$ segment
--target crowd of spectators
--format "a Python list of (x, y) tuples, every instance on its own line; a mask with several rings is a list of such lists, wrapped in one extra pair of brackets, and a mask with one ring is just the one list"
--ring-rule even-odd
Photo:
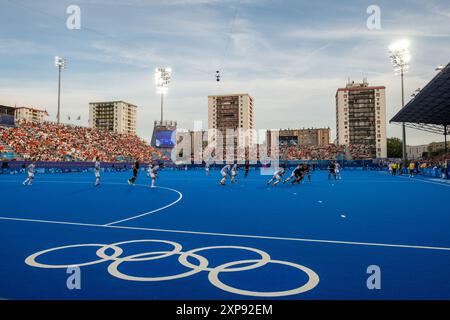
[(0, 127), (0, 140), (7, 145), (13, 148), (15, 153), (19, 155), (19, 159), (34, 159), (38, 161), (91, 161), (98, 156), (102, 162), (110, 162), (131, 161), (135, 159), (139, 159), (144, 162), (148, 162), (158, 159), (168, 160), (163, 154), (135, 135), (127, 134), (122, 134), (101, 130), (69, 125), (64, 125), (46, 122), (47, 123), (37, 124), (29, 122), (23, 122), (15, 127)]
[(440, 159), (442, 160), (421, 160), (416, 162), (417, 167), (422, 168), (441, 168), (445, 167), (446, 164), (444, 160)]
[(338, 146), (331, 144), (326, 146), (308, 146), (304, 145), (288, 146), (280, 146), (279, 152), (281, 157), (286, 160), (323, 160), (336, 159), (345, 155), (345, 146)]
[(432, 159), (428, 159), (412, 160), (405, 163), (400, 159), (396, 160), (392, 160), (388, 161), (384, 164), (393, 175), (397, 174), (400, 175), (409, 173), (412, 175), (419, 175), (432, 177), (445, 179), (448, 178), (448, 163), (444, 159), (436, 160)]
[(370, 145), (360, 144), (353, 144), (348, 146), (348, 151), (352, 160), (360, 160), (369, 159), (373, 158), (372, 150)]
[(361, 144), (345, 146), (337, 146), (333, 144), (331, 144), (324, 146), (293, 145), (288, 146), (284, 145), (280, 145), (280, 154), (284, 160), (325, 160), (343, 158), (349, 160), (361, 160), (372, 159), (373, 157), (372, 151), (370, 146)]

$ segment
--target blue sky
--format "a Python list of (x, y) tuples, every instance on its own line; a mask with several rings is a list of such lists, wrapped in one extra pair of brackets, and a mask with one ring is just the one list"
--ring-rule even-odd
[[(367, 77), (370, 84), (387, 86), (387, 114), (389, 119), (400, 109), (400, 84), (389, 62), (387, 48), (391, 42), (405, 38), (410, 40), (413, 59), (406, 80), (406, 96), (423, 86), (435, 75), (435, 66), (450, 62), (450, 3), (446, 0), (399, 1), (357, 0), (340, 1), (262, 0), (57, 0), (0, 0), (0, 105), (32, 105), (48, 110), (52, 119), (56, 117), (57, 71), (52, 60), (56, 54), (67, 58), (67, 68), (63, 74), (62, 116), (65, 122), (68, 114), (82, 117), (80, 124), (87, 125), (89, 101), (124, 100), (138, 105), (138, 135), (150, 139), (154, 119), (159, 119), (159, 98), (154, 90), (153, 71), (156, 66), (171, 66), (174, 71), (165, 111), (166, 118), (178, 121), (180, 127), (192, 129), (195, 121), (202, 120), (207, 127), (207, 95), (240, 92), (248, 92), (255, 97), (255, 121), (258, 129), (331, 126), (333, 140), (335, 136), (335, 93), (337, 88), (344, 86), (348, 77), (358, 82)], [(81, 7), (81, 30), (66, 29), (67, 8), (70, 4)], [(381, 10), (381, 30), (369, 30), (366, 25), (368, 5), (378, 5)], [(418, 144), (441, 140), (440, 136), (408, 129), (408, 144)], [(388, 136), (400, 136), (400, 127), (388, 124)], [(215, 82), (215, 70), (221, 70), (222, 82)]]

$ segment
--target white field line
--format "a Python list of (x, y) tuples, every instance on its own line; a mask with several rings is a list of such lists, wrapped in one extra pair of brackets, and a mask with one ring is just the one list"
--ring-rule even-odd
[[(131, 220), (146, 216), (152, 214), (156, 212), (161, 211), (170, 207), (182, 200), (183, 196), (181, 192), (177, 190), (170, 188), (158, 186), (154, 186), (157, 188), (167, 190), (174, 192), (178, 194), (178, 198), (174, 201), (164, 206), (154, 210), (137, 215), (130, 217), (117, 221), (111, 222), (104, 225), (112, 225)], [(71, 181), (59, 180), (51, 181), (42, 180), (38, 182), (47, 183), (55, 183), (78, 184), (92, 184), (91, 182)], [(128, 185), (123, 183), (116, 183), (110, 182), (108, 183), (102, 183), (109, 185)], [(140, 184), (136, 184), (135, 186), (144, 187), (150, 188), (150, 186)], [(12, 181), (6, 181), (9, 182), (14, 182)], [(16, 183), (18, 182), (13, 181)]]
[(25, 222), (42, 223), (47, 224), (68, 225), (90, 227), (116, 229), (159, 232), (187, 234), (212, 236), (229, 237), (246, 238), (272, 240), (293, 241), (314, 243), (337, 244), (346, 245), (367, 246), (382, 247), (429, 250), (450, 251), (450, 247), (441, 247), (417, 245), (394, 244), (363, 242), (333, 240), (315, 239), (301, 238), (281, 237), (271, 236), (249, 235), (238, 234), (218, 233), (182, 230), (160, 229), (154, 228), (134, 227), (110, 225), (104, 225), (84, 223), (68, 222), (42, 220), (6, 217), (0, 217), (0, 220), (18, 221)]

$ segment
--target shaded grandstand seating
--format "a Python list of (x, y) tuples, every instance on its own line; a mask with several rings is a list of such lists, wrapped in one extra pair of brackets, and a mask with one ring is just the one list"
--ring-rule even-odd
[(280, 156), (286, 160), (313, 160), (336, 159), (359, 160), (371, 159), (373, 158), (370, 145), (359, 145), (339, 146), (332, 144), (325, 146), (310, 146), (304, 145), (286, 146), (280, 145)]
[(280, 158), (287, 160), (308, 160), (337, 159), (344, 156), (345, 152), (345, 146), (338, 146), (331, 144), (326, 146), (280, 146)]
[(371, 148), (369, 145), (359, 144), (353, 144), (355, 145), (350, 145), (348, 146), (348, 150), (352, 159), (358, 160), (361, 159), (369, 159), (373, 158)]

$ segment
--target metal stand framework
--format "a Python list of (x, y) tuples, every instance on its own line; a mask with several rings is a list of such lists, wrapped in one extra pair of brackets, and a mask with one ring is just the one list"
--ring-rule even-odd
[[(444, 157), (447, 157), (449, 151), (447, 137), (450, 127), (450, 63), (445, 67), (439, 68), (439, 73), (425, 86), (415, 95), (413, 99), (406, 104), (390, 121), (390, 123), (401, 124), (407, 127), (437, 134), (444, 135)], [(402, 71), (399, 67), (397, 71)]]

